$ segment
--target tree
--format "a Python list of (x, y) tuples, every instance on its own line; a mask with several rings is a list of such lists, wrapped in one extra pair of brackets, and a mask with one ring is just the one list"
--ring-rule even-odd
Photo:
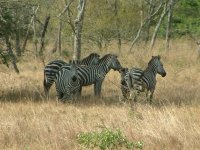
[(75, 60), (79, 60), (81, 55), (81, 37), (83, 25), (84, 15), (86, 3), (86, 0), (79, 0), (78, 12), (77, 17), (74, 24), (74, 50), (73, 59)]
[(153, 33), (150, 45), (150, 50), (152, 50), (154, 46), (157, 35), (162, 22), (168, 11), (167, 4), (167, 3), (166, 1), (162, 12), (156, 26), (154, 30), (154, 33)]
[(174, 0), (169, 0), (168, 5), (168, 14), (167, 21), (166, 34), (166, 38), (165, 49), (168, 50), (169, 48), (169, 42), (171, 34), (171, 29), (172, 17), (174, 4)]
[(157, 3), (155, 0), (150, 0), (145, 2), (147, 2), (148, 10), (148, 12), (146, 17), (143, 21), (143, 11), (144, 11), (141, 3), (141, 7), (140, 14), (141, 19), (140, 24), (140, 28), (139, 28), (135, 37), (131, 44), (131, 46), (129, 50), (130, 51), (131, 51), (133, 47), (136, 43), (140, 37), (140, 36), (142, 32), (143, 29), (144, 31), (146, 26), (146, 40), (145, 38), (146, 42), (147, 42), (149, 38), (149, 35), (151, 23), (155, 16), (158, 15), (159, 12), (163, 5), (163, 1), (161, 0), (159, 4), (158, 2), (158, 6), (156, 5)]

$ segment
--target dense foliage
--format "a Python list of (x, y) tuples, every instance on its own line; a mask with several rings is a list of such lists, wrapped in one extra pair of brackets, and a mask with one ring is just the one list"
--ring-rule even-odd
[[(0, 3), (0, 37), (1, 49), (5, 50), (5, 38), (10, 39), (11, 41), (12, 47), (16, 52), (19, 57), (21, 55), (20, 48), (24, 44), (24, 40), (28, 34), (28, 39), (36, 42), (41, 35), (41, 30), (44, 24), (45, 17), (50, 15), (51, 17), (46, 38), (46, 44), (49, 40), (56, 41), (57, 34), (59, 26), (60, 19), (62, 23), (62, 43), (64, 43), (73, 47), (72, 41), (73, 31), (72, 27), (77, 15), (78, 0), (73, 0), (69, 8), (69, 11), (65, 11), (60, 17), (58, 17), (70, 0), (56, 1), (58, 0), (32, 0), (10, 1), (2, 0)], [(152, 8), (156, 9), (162, 1), (160, 0), (141, 0), (125, 0), (88, 0), (86, 6), (82, 36), (82, 43), (91, 43), (95, 44), (100, 48), (104, 46), (113, 40), (126, 41), (132, 41), (137, 34), (139, 27), (140, 29), (141, 22), (147, 18), (150, 6), (150, 2), (154, 2)], [(174, 0), (172, 19), (171, 38), (185, 36), (189, 33), (196, 37), (200, 36), (200, 0)], [(167, 5), (170, 0), (164, 0), (161, 8), (155, 17), (151, 21), (147, 30), (145, 25), (141, 33), (140, 40), (144, 40), (148, 31), (149, 41), (159, 20), (159, 19), (166, 3)], [(158, 32), (158, 38), (165, 38), (167, 22), (167, 17), (165, 17)]]

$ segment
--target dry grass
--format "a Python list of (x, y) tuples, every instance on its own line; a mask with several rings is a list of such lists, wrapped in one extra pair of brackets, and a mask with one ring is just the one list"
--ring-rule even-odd
[[(0, 66), (1, 74), (0, 82), (1, 84), (0, 95), (1, 99), (0, 108), (0, 149), (25, 149), (29, 150), (44, 149), (81, 149), (81, 147), (77, 142), (77, 135), (81, 132), (87, 132), (100, 130), (102, 126), (113, 129), (119, 129), (132, 141), (144, 141), (144, 149), (170, 149), (182, 149), (186, 150), (191, 149), (200, 149), (200, 93), (199, 95), (200, 88), (199, 84), (200, 80), (200, 63), (197, 59), (196, 47), (188, 41), (173, 41), (171, 50), (168, 52), (164, 52), (164, 47), (161, 40), (153, 52), (146, 52), (145, 46), (137, 47), (137, 51), (131, 54), (127, 54), (128, 45), (123, 45), (123, 53), (119, 58), (123, 66), (131, 67), (132, 66), (145, 67), (152, 54), (160, 54), (162, 58), (167, 74), (165, 78), (158, 77), (158, 82), (152, 107), (146, 102), (142, 94), (136, 107), (133, 111), (129, 105), (118, 102), (121, 96), (119, 85), (120, 76), (117, 72), (111, 71), (106, 78), (104, 83), (102, 92), (103, 96), (100, 100), (93, 97), (93, 87), (84, 88), (83, 94), (83, 98), (72, 104), (64, 104), (56, 103), (55, 88), (51, 88), (51, 100), (47, 102), (44, 98), (42, 83), (43, 77), (43, 66), (33, 59), (29, 60), (25, 56), (23, 62), (19, 63), (21, 74), (17, 75), (3, 66)], [(116, 47), (114, 44), (106, 49), (101, 51), (101, 54), (112, 52), (116, 52)], [(89, 50), (84, 53), (89, 53)]]

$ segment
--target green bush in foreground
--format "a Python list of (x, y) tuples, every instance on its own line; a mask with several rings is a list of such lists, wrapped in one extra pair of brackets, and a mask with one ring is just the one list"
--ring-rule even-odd
[(133, 148), (142, 149), (143, 147), (143, 142), (137, 141), (139, 142), (132, 142), (128, 140), (125, 136), (123, 136), (122, 132), (119, 130), (113, 131), (110, 129), (105, 129), (100, 132), (96, 132), (80, 133), (78, 136), (78, 143), (87, 148), (98, 148), (102, 150), (111, 149), (119, 149), (123, 148), (130, 149), (135, 149)]

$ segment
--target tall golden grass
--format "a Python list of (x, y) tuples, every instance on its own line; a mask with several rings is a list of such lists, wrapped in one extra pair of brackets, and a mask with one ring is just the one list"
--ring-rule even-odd
[[(42, 84), (43, 82), (43, 67), (41, 63), (28, 55), (18, 64), (21, 71), (19, 75), (15, 74), (12, 69), (8, 69), (4, 66), (0, 66), (0, 80), (1, 86), (0, 93), (0, 149), (16, 149), (33, 150), (49, 149), (47, 150), (64, 149), (68, 150), (77, 149), (84, 149), (77, 143), (77, 135), (82, 132), (90, 132), (100, 130), (102, 126), (107, 128), (116, 129), (120, 129), (127, 138), (132, 141), (144, 141), (144, 149), (151, 150), (159, 149), (177, 150), (200, 149), (200, 93), (200, 62), (197, 58), (196, 46), (191, 42), (187, 40), (175, 40), (170, 44), (172, 45), (169, 51), (165, 52), (163, 42), (159, 41), (153, 51), (146, 51), (146, 47), (141, 45), (136, 47), (130, 55), (128, 52), (129, 44), (123, 44), (121, 54), (118, 54), (121, 64), (125, 67), (138, 67), (145, 68), (152, 55), (160, 54), (167, 73), (165, 79), (157, 75), (157, 85), (152, 106), (147, 103), (143, 94), (139, 97), (136, 109), (133, 110), (129, 104), (119, 102), (122, 96), (119, 88), (120, 84), (120, 76), (118, 72), (110, 71), (103, 84), (102, 91), (102, 99), (97, 99), (93, 97), (93, 86), (83, 88), (83, 97), (72, 104), (64, 104), (56, 102), (56, 96), (55, 87), (53, 86), (50, 92), (50, 101), (45, 100)], [(101, 50), (99, 53), (102, 55), (106, 53), (117, 53), (116, 44), (112, 44), (106, 49)], [(89, 54), (91, 50), (85, 49), (83, 56)], [(48, 61), (54, 58), (48, 57)]]

